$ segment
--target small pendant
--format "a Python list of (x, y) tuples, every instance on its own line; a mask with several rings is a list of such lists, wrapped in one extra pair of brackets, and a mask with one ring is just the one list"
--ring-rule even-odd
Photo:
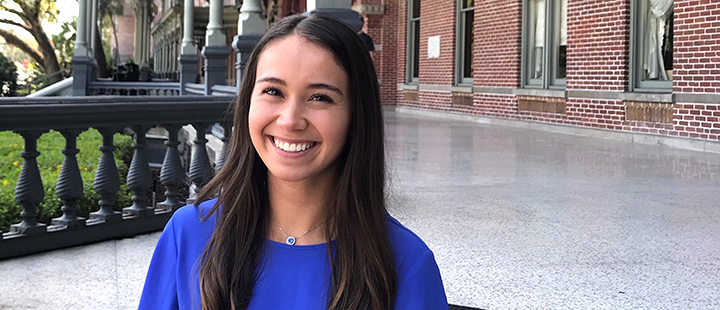
[(290, 245), (294, 245), (296, 242), (296, 238), (292, 236), (288, 236), (286, 240), (286, 244)]

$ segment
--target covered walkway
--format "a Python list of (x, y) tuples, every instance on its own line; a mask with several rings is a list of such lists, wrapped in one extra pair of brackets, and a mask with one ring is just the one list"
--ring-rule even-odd
[[(418, 115), (414, 113), (387, 111), (387, 149), (390, 171), (390, 212), (425, 240), (434, 252), (442, 274), (450, 303), (487, 309), (720, 309), (720, 206), (717, 195), (720, 184), (720, 155), (485, 124)], [(0, 309), (132, 309), (136, 307), (151, 254), (159, 233), (1, 261)]]

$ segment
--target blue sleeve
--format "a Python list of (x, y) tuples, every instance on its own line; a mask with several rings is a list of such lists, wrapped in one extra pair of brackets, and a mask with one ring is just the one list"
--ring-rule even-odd
[(395, 310), (403, 310), (407, 309), (418, 310), (445, 310), (449, 309), (439, 269), (434, 259), (432, 252), (427, 250), (415, 264), (401, 282), (399, 286), (395, 306)]
[(146, 278), (138, 309), (150, 309), (155, 310), (178, 309), (178, 304), (176, 280), (177, 276), (178, 255), (173, 220), (171, 219), (166, 226), (159, 239), (152, 258)]

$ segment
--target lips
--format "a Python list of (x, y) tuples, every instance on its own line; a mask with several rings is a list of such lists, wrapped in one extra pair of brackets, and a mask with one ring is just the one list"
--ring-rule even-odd
[(286, 141), (276, 137), (271, 136), (269, 137), (276, 147), (286, 152), (293, 153), (298, 153), (306, 151), (318, 144), (314, 141)]

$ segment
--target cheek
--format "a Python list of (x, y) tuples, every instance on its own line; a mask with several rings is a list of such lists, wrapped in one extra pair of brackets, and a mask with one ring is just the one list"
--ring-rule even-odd
[(253, 144), (257, 150), (257, 148), (262, 139), (263, 122), (262, 117), (263, 113), (259, 109), (258, 105), (251, 103), (248, 113), (248, 130)]
[(349, 130), (349, 116), (344, 113), (336, 115), (337, 116), (325, 120), (324, 128), (326, 128), (326, 132), (327, 136), (331, 139), (337, 144), (344, 146), (347, 141), (347, 138)]

